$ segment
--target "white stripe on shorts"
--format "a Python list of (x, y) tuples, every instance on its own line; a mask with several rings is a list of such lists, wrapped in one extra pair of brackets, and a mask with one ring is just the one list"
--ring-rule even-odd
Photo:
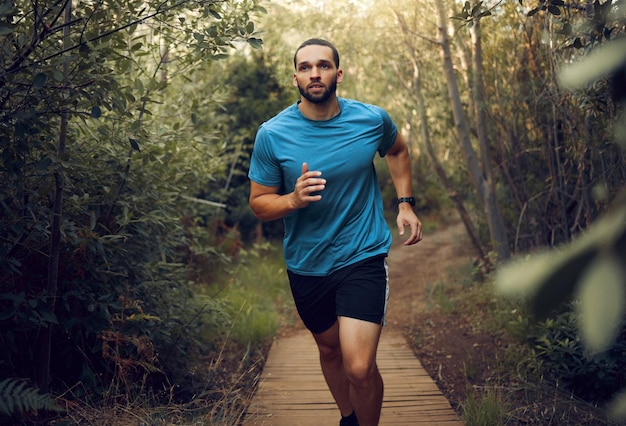
[(383, 314), (382, 326), (384, 327), (387, 325), (386, 316), (387, 309), (389, 297), (389, 282), (388, 265), (386, 257), (384, 260), (385, 276), (386, 283), (385, 294), (385, 301), (384, 305)]

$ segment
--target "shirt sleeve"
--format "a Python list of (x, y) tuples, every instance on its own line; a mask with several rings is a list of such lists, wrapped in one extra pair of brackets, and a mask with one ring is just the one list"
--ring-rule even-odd
[(382, 133), (381, 141), (378, 148), (379, 156), (384, 157), (388, 151), (393, 145), (396, 139), (398, 130), (397, 127), (387, 112), (383, 108), (378, 108), (379, 110), (382, 121)]
[(260, 126), (256, 136), (253, 148), (248, 175), (249, 179), (259, 184), (267, 186), (280, 186), (282, 183), (282, 172), (279, 164), (271, 149), (271, 139), (268, 131), (262, 126)]

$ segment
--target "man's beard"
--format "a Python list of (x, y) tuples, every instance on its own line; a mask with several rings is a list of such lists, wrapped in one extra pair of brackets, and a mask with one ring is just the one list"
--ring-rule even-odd
[(298, 88), (301, 95), (306, 99), (312, 103), (319, 104), (326, 102), (330, 98), (332, 94), (336, 92), (337, 84), (336, 78), (327, 89), (319, 95), (313, 95), (304, 88), (298, 83)]

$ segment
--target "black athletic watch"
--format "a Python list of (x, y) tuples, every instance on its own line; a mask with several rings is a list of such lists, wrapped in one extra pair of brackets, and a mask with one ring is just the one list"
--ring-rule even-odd
[(397, 199), (397, 205), (398, 205), (405, 202), (409, 203), (411, 206), (415, 206), (415, 198), (413, 197), (403, 197)]

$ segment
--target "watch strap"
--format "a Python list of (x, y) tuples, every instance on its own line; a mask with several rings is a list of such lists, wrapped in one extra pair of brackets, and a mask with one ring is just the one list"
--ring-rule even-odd
[(398, 205), (405, 202), (410, 204), (411, 206), (415, 206), (415, 198), (413, 197), (402, 197), (397, 199), (397, 205)]

